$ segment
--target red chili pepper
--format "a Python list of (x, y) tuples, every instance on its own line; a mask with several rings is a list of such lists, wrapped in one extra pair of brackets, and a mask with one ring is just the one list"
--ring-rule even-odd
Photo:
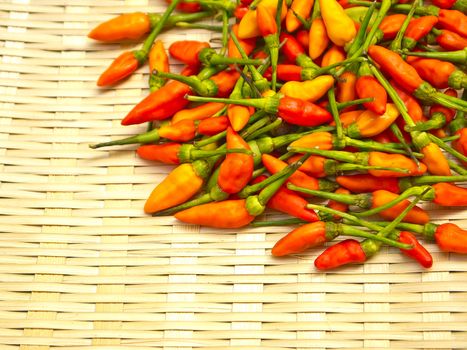
[(467, 156), (467, 128), (463, 127), (455, 132), (455, 135), (460, 135), (460, 138), (452, 142), (452, 146), (458, 151), (464, 155)]
[(463, 254), (467, 254), (467, 231), (462, 229), (456, 225), (451, 223), (447, 223), (437, 226), (434, 237), (440, 249), (446, 252), (451, 252)]
[(249, 9), (248, 5), (240, 4), (235, 8), (235, 9), (233, 14), (237, 20), (241, 20), (249, 10)]
[(419, 40), (426, 36), (437, 23), (439, 19), (435, 16), (424, 16), (411, 20), (404, 35), (404, 38), (402, 42), (402, 47), (406, 49), (410, 49), (414, 48)]
[[(451, 108), (448, 108), (438, 104), (431, 106), (430, 111), (430, 115), (432, 118), (435, 113), (441, 113), (444, 117), (445, 119), (444, 124), (450, 123), (453, 119), (456, 114), (456, 110)], [(445, 94), (453, 97), (457, 97), (457, 91), (452, 89), (448, 89), (443, 93)]]
[(433, 263), (433, 259), (431, 255), (420, 243), (413, 234), (407, 231), (401, 231), (399, 235), (399, 242), (408, 244), (413, 245), (413, 249), (401, 249), (401, 252), (404, 254), (420, 263), (423, 267), (427, 268), (431, 267)]
[(367, 258), (359, 242), (353, 239), (347, 239), (336, 244), (328, 248), (315, 259), (314, 266), (320, 270), (326, 270), (335, 268), (344, 265), (352, 263), (362, 262), (366, 261)]
[(467, 87), (467, 75), (456, 67), (454, 64), (436, 59), (420, 58), (409, 56), (408, 62), (414, 67), (421, 78), (429, 82), (430, 84), (439, 89), (444, 89), (450, 87), (457, 89)]
[(368, 174), (354, 174), (356, 175), (337, 176), (336, 179), (337, 183), (355, 193), (361, 193), (372, 192), (378, 190), (384, 190), (395, 193), (400, 193), (399, 181), (397, 178), (387, 177), (376, 177), (372, 175)]
[(229, 120), (227, 116), (220, 116), (218, 117), (211, 117), (200, 121), (197, 128), (198, 132), (203, 135), (210, 136), (215, 135), (222, 131), (226, 130), (229, 125)]
[(441, 31), (441, 33), (436, 38), (436, 42), (443, 48), (450, 51), (461, 50), (467, 47), (467, 38), (465, 38), (458, 34), (452, 31), (446, 30), (445, 29)]
[[(200, 3), (196, 2), (185, 2), (181, 1), (176, 7), (176, 9), (182, 12), (191, 13), (193, 13), (198, 12), (202, 10)], [(170, 3), (173, 1), (171, 0), (164, 0), (168, 3)]]
[(280, 37), (280, 41), (283, 45), (281, 49), (288, 61), (303, 67), (311, 66), (312, 67), (317, 67), (312, 61), (310, 57), (307, 56), (304, 49), (297, 39), (293, 36), (285, 33), (281, 33)]
[(190, 66), (195, 66), (200, 65), (199, 54), (202, 50), (206, 48), (210, 48), (209, 43), (205, 42), (190, 40), (185, 40), (181, 41), (177, 41), (171, 44), (169, 48), (169, 52), (172, 57)]
[(450, 9), (453, 7), (457, 0), (432, 0), (433, 5), (434, 5), (441, 8), (446, 9)]
[(461, 12), (456, 10), (440, 9), (438, 18), (439, 20), (439, 25), (443, 28), (447, 29), (456, 33), (460, 35), (465, 38), (467, 37), (467, 16)]
[(299, 30), (295, 35), (297, 41), (298, 41), (305, 51), (306, 52), (308, 52), (309, 48), (309, 32), (306, 30)]
[(119, 81), (127, 77), (133, 73), (139, 66), (139, 62), (134, 52), (132, 51), (128, 51), (123, 53), (115, 59), (112, 63), (100, 76), (97, 82), (97, 86), (108, 86), (114, 84)]
[[(230, 194), (237, 193), (247, 185), (252, 176), (254, 165), (253, 157), (251, 154), (231, 153), (226, 156), (225, 160), (221, 163), (219, 175), (217, 183), (223, 191)], [(227, 149), (243, 149), (250, 150), (249, 145), (231, 128), (227, 128)]]
[(439, 183), (432, 186), (435, 192), (435, 197), (433, 203), (444, 206), (467, 206), (467, 188), (463, 188), (450, 183)]
[[(286, 81), (302, 81), (302, 78), (301, 73), (303, 69), (302, 67), (296, 65), (284, 64), (278, 64), (277, 69), (277, 76), (279, 80)], [(270, 74), (271, 70), (268, 70), (266, 74), (265, 75), (269, 80), (270, 78)], [(269, 76), (267, 75), (269, 72)]]
[(377, 80), (371, 73), (367, 64), (362, 64), (358, 72), (358, 78), (355, 85), (355, 89), (356, 93), (359, 98), (366, 98), (371, 97), (375, 99), (371, 102), (367, 102), (363, 104), (365, 108), (376, 113), (380, 115), (385, 113), (386, 109), (387, 99), (387, 93), (386, 91)]
[[(183, 97), (187, 94), (191, 92), (191, 88), (187, 85), (176, 81), (171, 81), (158, 90), (153, 92), (144, 99), (133, 108), (122, 121), (122, 125), (138, 124), (149, 121), (166, 119), (172, 116), (173, 114), (182, 109), (190, 102)], [(187, 66), (181, 74), (190, 75), (197, 71), (193, 68)]]

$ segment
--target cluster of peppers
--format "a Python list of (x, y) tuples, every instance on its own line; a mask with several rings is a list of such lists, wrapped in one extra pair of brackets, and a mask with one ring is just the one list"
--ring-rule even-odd
[[(467, 101), (460, 95), (467, 86), (467, 4), (465, 0), (433, 0), (429, 6), (420, 1), (308, 0), (242, 0), (238, 3), (225, 0), (170, 0), (164, 14), (129, 13), (121, 15), (97, 26), (88, 37), (102, 41), (137, 40), (146, 36), (141, 49), (126, 52), (119, 56), (98, 79), (98, 86), (110, 86), (129, 76), (149, 60), (149, 94), (122, 119), (122, 126), (149, 122), (148, 131), (128, 138), (92, 145), (96, 148), (138, 143), (137, 153), (142, 159), (177, 165), (154, 189), (144, 205), (145, 212), (154, 215), (173, 215), (182, 222), (221, 228), (300, 224), (272, 247), (273, 256), (296, 254), (333, 240), (339, 235), (359, 237), (364, 240), (347, 239), (329, 247), (315, 260), (315, 267), (323, 270), (366, 260), (377, 253), (383, 245), (394, 246), (426, 268), (432, 266), (432, 257), (415, 235), (436, 242), (442, 251), (467, 254), (467, 231), (452, 223), (433, 225), (427, 211), (415, 204), (420, 201), (430, 201), (439, 206), (460, 207), (467, 205), (467, 189), (455, 184), (467, 181), (467, 134), (466, 123)], [(214, 48), (207, 42), (185, 40), (172, 43), (168, 49), (169, 56), (186, 65), (180, 74), (170, 72), (168, 55), (161, 40), (156, 40), (159, 33), (172, 27), (203, 28), (221, 33), (221, 49)], [(256, 221), (267, 207), (285, 213), (294, 218), (274, 221)], [(207, 24), (199, 21), (208, 18), (218, 19), (223, 25)], [(384, 221), (368, 221), (363, 218), (378, 214)], [(311, 198), (327, 199), (325, 205), (310, 203)]]

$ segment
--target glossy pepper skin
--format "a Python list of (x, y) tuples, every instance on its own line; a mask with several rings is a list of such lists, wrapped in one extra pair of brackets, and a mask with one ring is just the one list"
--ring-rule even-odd
[(359, 242), (353, 239), (348, 239), (333, 245), (327, 249), (317, 257), (314, 263), (315, 267), (320, 270), (327, 270), (331, 269), (348, 264), (353, 263), (364, 262), (367, 258)]
[(154, 189), (145, 203), (144, 210), (147, 213), (154, 213), (177, 205), (186, 201), (201, 189), (204, 180), (198, 176), (192, 164), (185, 163), (178, 166)]
[(418, 41), (425, 37), (438, 22), (438, 17), (434, 16), (424, 16), (411, 20), (404, 35), (404, 38), (402, 42), (402, 47), (407, 49), (411, 49), (415, 47)]
[(419, 88), (420, 85), (424, 82), (420, 77), (415, 69), (401, 58), (401, 56), (394, 52), (381, 46), (372, 45), (368, 49), (368, 53), (374, 61), (376, 61), (381, 67), (383, 71), (387, 73), (405, 90), (410, 93), (412, 93)]
[(382, 114), (386, 111), (387, 95), (386, 91), (380, 84), (375, 77), (368, 75), (360, 76), (357, 80), (355, 86), (356, 93), (359, 98), (365, 98), (370, 97), (374, 98), (375, 101), (363, 103), (364, 107), (378, 114)]
[(337, 176), (336, 179), (337, 183), (355, 193), (361, 193), (372, 192), (378, 190), (384, 190), (395, 193), (399, 193), (400, 191), (399, 182), (397, 178), (387, 177), (376, 177), (372, 175), (368, 174), (357, 174), (353, 175)]
[[(428, 213), (420, 207), (416, 206), (410, 210), (403, 220), (404, 222), (408, 222), (416, 224), (427, 224), (430, 220)], [(373, 192), (372, 200), (373, 199), (371, 208), (376, 208), (381, 206), (397, 198), (398, 194), (383, 190), (378, 190)], [(379, 213), (380, 216), (388, 220), (394, 220), (403, 210), (409, 206), (410, 201), (406, 200), (403, 200), (392, 207), (384, 210)]]
[(319, 0), (321, 15), (324, 21), (327, 33), (331, 41), (336, 45), (343, 46), (354, 39), (357, 33), (352, 19), (348, 16), (339, 3), (335, 0)]
[(309, 102), (299, 99), (286, 96), (282, 98), (281, 97), (278, 108), (278, 115), (288, 123), (301, 126), (316, 126), (332, 121), (332, 115), (327, 110)]
[(461, 228), (454, 224), (450, 223), (445, 223), (437, 227), (435, 232), (434, 237), (440, 249), (446, 252), (450, 252), (462, 254), (467, 254), (467, 231)]
[[(220, 170), (218, 180), (219, 187), (225, 192), (230, 194), (237, 193), (247, 185), (252, 176), (254, 165), (253, 157), (251, 154), (231, 153), (226, 155), (226, 157), (220, 166)], [(227, 149), (243, 149), (250, 150), (249, 145), (231, 128), (227, 128)]]
[(301, 21), (297, 18), (296, 13), (304, 19), (308, 19), (314, 4), (314, 0), (293, 0), (291, 5), (287, 12), (285, 20), (286, 28), (288, 32), (293, 32), (298, 29), (302, 25)]
[(300, 99), (311, 102), (315, 102), (325, 95), (330, 88), (334, 85), (334, 78), (330, 75), (324, 75), (316, 77), (315, 79), (301, 82), (295, 81), (288, 81), (281, 87), (280, 92), (287, 96)]
[(442, 175), (447, 176), (451, 175), (451, 171), (448, 163), (446, 158), (442, 152), (438, 145), (431, 142), (423, 147), (420, 151), (424, 156), (422, 161), (427, 167), (429, 172), (434, 175)]
[(181, 144), (174, 142), (168, 142), (170, 143), (159, 144), (155, 144), (143, 145), (138, 148), (137, 153), (140, 158), (153, 161), (157, 161), (166, 164), (181, 164), (178, 155), (180, 150)]
[[(256, 38), (242, 39), (238, 38), (238, 28), (239, 26), (240, 25), (236, 24), (232, 26), (232, 31), (238, 39), (238, 40), (246, 55), (248, 56), (252, 53), (256, 46)], [(228, 57), (238, 58), (242, 58), (242, 56), (239, 51), (231, 37), (229, 37), (228, 46)]]
[(96, 84), (101, 87), (106, 86), (112, 85), (129, 76), (139, 67), (139, 62), (134, 52), (132, 51), (128, 51), (123, 53), (114, 60), (111, 64), (100, 76)]
[[(349, 205), (330, 199), (327, 204), (327, 207), (341, 212), (348, 212), (349, 209)], [(350, 192), (348, 189), (340, 187), (335, 191), (334, 192), (334, 193), (339, 194), (350, 194)], [(336, 215), (333, 215), (334, 220), (339, 220), (340, 216)]]
[(411, 159), (403, 155), (397, 154), (391, 154), (380, 152), (369, 152), (369, 157), (368, 164), (375, 166), (396, 167), (406, 169), (408, 170), (408, 173), (403, 173), (386, 170), (370, 170), (367, 172), (374, 176), (381, 177), (397, 177), (414, 176), (421, 175), (426, 172), (427, 168), (422, 162), (418, 165)]
[(401, 252), (405, 255), (417, 261), (422, 266), (426, 268), (430, 268), (433, 263), (433, 259), (430, 253), (424, 248), (413, 234), (407, 231), (400, 231), (398, 242), (414, 245), (412, 249), (401, 249)]
[(209, 102), (192, 108), (187, 108), (179, 111), (174, 114), (172, 119), (172, 123), (176, 123), (185, 120), (202, 120), (211, 117), (218, 112), (223, 109), (226, 104), (213, 102)]
[(164, 72), (169, 72), (169, 61), (163, 44), (161, 40), (156, 40), (151, 48), (149, 55), (149, 64), (150, 74), (149, 83), (151, 92), (159, 89), (165, 84), (166, 80), (162, 78), (156, 76), (152, 73), (159, 71)]
[(440, 9), (438, 15), (439, 25), (443, 28), (447, 29), (456, 33), (463, 37), (467, 37), (467, 16), (462, 13), (462, 12), (455, 10), (444, 9)]
[(435, 40), (441, 47), (445, 49), (450, 51), (461, 50), (467, 47), (467, 39), (456, 33), (448, 30), (442, 30), (440, 35), (437, 36)]
[(450, 183), (439, 183), (431, 186), (435, 191), (435, 198), (433, 199), (433, 203), (444, 206), (467, 206), (467, 188), (460, 187)]
[(140, 38), (145, 34), (151, 30), (151, 22), (149, 17), (146, 13), (138, 12), (133, 13), (128, 13), (120, 15), (98, 25), (87, 36), (92, 39), (106, 42), (110, 41), (129, 40), (136, 40)]
[(176, 41), (169, 46), (169, 52), (172, 57), (190, 66), (196, 66), (200, 65), (199, 54), (202, 50), (206, 48), (210, 48), (209, 43), (205, 42), (190, 40), (184, 40), (180, 41)]
[(444, 89), (450, 87), (460, 89), (467, 86), (467, 75), (461, 71), (452, 63), (435, 59), (417, 58), (410, 61), (411, 66), (415, 68), (420, 77), (425, 80), (438, 89)]
[(329, 42), (330, 42), (323, 19), (321, 18), (315, 18), (312, 22), (309, 32), (309, 55), (313, 60), (321, 56), (328, 46)]
[(309, 224), (305, 224), (295, 229), (279, 240), (274, 246), (271, 251), (272, 255), (277, 257), (292, 254), (300, 253), (310, 248), (323, 245), (328, 240), (326, 234), (326, 222), (318, 221)]
[[(350, 71), (345, 71), (340, 77), (337, 83), (336, 100), (339, 102), (344, 102), (351, 101), (356, 99), (356, 88), (357, 76), (354, 72)], [(351, 107), (347, 107), (342, 111), (349, 111), (354, 109), (357, 107), (353, 106)]]
[(392, 14), (394, 15), (389, 15), (384, 18), (380, 24), (378, 28), (382, 33), (382, 39), (385, 40), (391, 40), (395, 38), (407, 16), (404, 14)]
[(237, 199), (235, 200), (228, 200), (204, 204), (187, 209), (179, 212), (174, 215), (177, 219), (183, 222), (205, 226), (219, 228), (239, 228), (247, 225), (254, 220), (255, 216), (251, 215), (246, 208), (246, 199)]

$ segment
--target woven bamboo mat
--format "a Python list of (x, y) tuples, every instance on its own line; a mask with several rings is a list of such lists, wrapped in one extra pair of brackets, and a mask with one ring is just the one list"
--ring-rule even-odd
[[(97, 76), (117, 54), (132, 45), (102, 45), (89, 42), (85, 35), (91, 27), (115, 14), (137, 10), (162, 11), (163, 2), (143, 0), (0, 0), (0, 348), (9, 350), (86, 349), (114, 350), (133, 349), (360, 349), (467, 349), (467, 260), (463, 257), (441, 253), (434, 245), (429, 246), (436, 261), (432, 269), (424, 272), (394, 249), (387, 249), (367, 263), (324, 274), (316, 272), (312, 264), (317, 251), (286, 259), (272, 259), (268, 249), (290, 228), (252, 229), (219, 231), (183, 225), (170, 217), (154, 218), (144, 215), (142, 208), (146, 196), (171, 168), (152, 164), (136, 158), (132, 148), (99, 151), (91, 150), (86, 145), (142, 131), (142, 127), (121, 127), (120, 120), (146, 93), (147, 68), (142, 68), (128, 80), (116, 88), (100, 91), (94, 86)], [(432, 208), (433, 218), (440, 221), (453, 220), (467, 227), (466, 211)], [(161, 38), (167, 43), (187, 37), (208, 40), (211, 34), (198, 30), (164, 34)]]

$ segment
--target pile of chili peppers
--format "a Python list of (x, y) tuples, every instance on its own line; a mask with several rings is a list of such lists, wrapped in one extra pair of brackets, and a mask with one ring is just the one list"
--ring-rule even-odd
[[(416, 203), (428, 200), (439, 206), (462, 207), (467, 205), (467, 189), (458, 185), (467, 180), (467, 135), (466, 122), (467, 102), (462, 92), (467, 86), (467, 4), (465, 0), (433, 0), (429, 6), (420, 1), (382, 0), (375, 2), (360, 0), (197, 0), (171, 0), (163, 14), (137, 13), (123, 14), (97, 26), (88, 36), (94, 40), (111, 41), (145, 39), (140, 49), (126, 52), (117, 57), (98, 79), (98, 86), (111, 86), (129, 76), (139, 67), (149, 62), (149, 94), (123, 118), (122, 125), (148, 123), (147, 131), (139, 135), (90, 146), (96, 148), (137, 143), (137, 153), (142, 159), (177, 165), (154, 189), (143, 207), (146, 213), (154, 215), (173, 215), (182, 222), (221, 228), (299, 224), (271, 248), (274, 256), (296, 254), (343, 236), (353, 237), (328, 246), (314, 262), (318, 269), (325, 270), (351, 263), (366, 261), (386, 245), (398, 248), (407, 256), (427, 268), (432, 265), (432, 257), (418, 239), (435, 241), (442, 251), (467, 254), (467, 231), (452, 223), (430, 224), (430, 214)], [(167, 50), (157, 36), (172, 27), (209, 29), (220, 33), (221, 49), (213, 48), (209, 42), (185, 40), (172, 43)], [(293, 218), (273, 221), (257, 221), (267, 208), (288, 214)], [(179, 75), (169, 71), (169, 56), (186, 66)], [(198, 22), (207, 18), (218, 20), (220, 25)], [(314, 199), (328, 200), (319, 206)], [(383, 221), (375, 221), (375, 214)]]

